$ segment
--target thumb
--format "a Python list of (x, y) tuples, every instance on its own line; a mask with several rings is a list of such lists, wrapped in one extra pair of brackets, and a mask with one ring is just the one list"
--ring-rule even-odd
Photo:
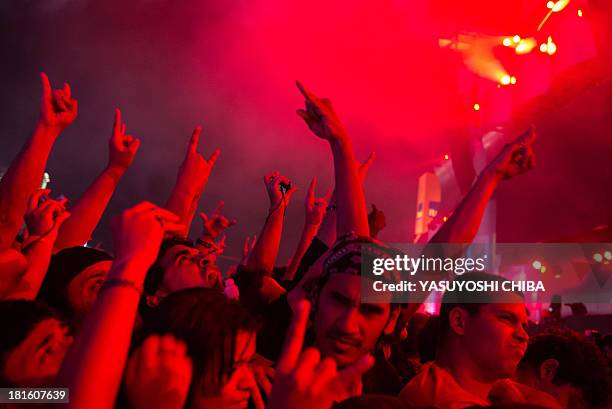
[(55, 228), (58, 229), (71, 215), (72, 214), (68, 211), (64, 211), (57, 216), (55, 223)]

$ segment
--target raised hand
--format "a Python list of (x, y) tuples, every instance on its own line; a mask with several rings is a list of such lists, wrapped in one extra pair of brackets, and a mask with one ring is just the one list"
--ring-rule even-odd
[(126, 124), (121, 122), (121, 113), (119, 109), (115, 109), (115, 114), (112, 134), (109, 143), (109, 167), (115, 168), (123, 170), (127, 169), (132, 163), (140, 144), (140, 140), (126, 133)]
[(372, 238), (376, 238), (379, 232), (386, 227), (386, 219), (385, 215), (382, 211), (377, 208), (375, 204), (372, 204), (372, 211), (369, 213), (368, 218), (370, 230), (370, 235)]
[[(149, 202), (141, 202), (141, 203), (117, 216), (111, 221), (116, 263), (127, 262), (136, 262), (147, 268), (137, 270), (145, 273), (148, 267), (152, 265), (157, 257), (161, 243), (165, 233), (179, 231), (184, 228), (176, 215)], [(136, 278), (143, 280), (145, 276)]]
[(504, 146), (504, 147), (494, 160), (489, 164), (488, 168), (494, 170), (502, 179), (509, 179), (515, 176), (526, 172), (535, 166), (535, 155), (532, 145), (536, 138), (535, 128), (532, 126), (512, 142)]
[(358, 173), (359, 181), (360, 179), (362, 185), (369, 170), (373, 163), (376, 158), (376, 154), (373, 152), (371, 152), (366, 160), (358, 166)]
[(323, 98), (319, 98), (307, 89), (298, 81), (295, 82), (299, 90), (305, 98), (305, 109), (297, 109), (297, 114), (304, 119), (310, 130), (316, 135), (321, 138), (329, 141), (340, 140), (347, 138), (346, 132), (340, 120), (334, 110), (329, 99)]
[(66, 209), (66, 205), (69, 199), (65, 198), (58, 200), (54, 200), (49, 197), (50, 189), (40, 189), (33, 194), (30, 198), (25, 216), (25, 220), (29, 237), (47, 237), (54, 242), (59, 228), (66, 219), (70, 217), (70, 213)]
[(200, 138), (201, 131), (201, 127), (197, 126), (193, 132), (189, 144), (185, 158), (179, 170), (179, 183), (184, 184), (188, 186), (192, 186), (197, 194), (201, 192), (206, 183), (215, 164), (220, 154), (220, 149), (215, 150), (209, 159), (205, 159), (197, 150)]
[(160, 336), (153, 335), (148, 337), (140, 347), (133, 353), (128, 362), (125, 374), (124, 383), (129, 402), (134, 409), (180, 409), (184, 407), (192, 375), (192, 363), (187, 354), (187, 349), (184, 343), (169, 335)]
[(272, 382), (275, 376), (275, 370), (273, 366), (274, 362), (270, 361), (269, 360), (258, 355), (255, 355), (253, 360), (251, 364), (251, 369), (257, 384), (266, 397), (270, 396), (272, 388)]
[(296, 409), (310, 409), (331, 408), (334, 402), (346, 399), (348, 389), (359, 383), (361, 377), (373, 364), (373, 358), (367, 355), (354, 364), (340, 371), (337, 370), (335, 361), (331, 358), (321, 358), (319, 351), (315, 348), (308, 348), (302, 352), (302, 347), (310, 309), (308, 301), (300, 301), (295, 308), (292, 322), (288, 330), (282, 352), (278, 362), (268, 408), (273, 409), (289, 408)]
[(324, 197), (317, 198), (315, 197), (316, 177), (313, 177), (308, 189), (305, 199), (306, 225), (312, 225), (319, 226), (321, 223), (325, 214), (326, 208), (331, 197), (331, 191), (328, 191)]
[(239, 264), (241, 265), (245, 265), (249, 257), (252, 252), (255, 245), (257, 238), (256, 234), (253, 236), (247, 236), (244, 241), (243, 244), (243, 250), (241, 259)]
[(210, 218), (203, 212), (199, 213), (203, 223), (203, 230), (201, 235), (201, 239), (208, 238), (215, 240), (220, 236), (223, 231), (237, 223), (235, 219), (230, 220), (221, 214), (224, 205), (224, 201), (220, 201), (217, 208)]
[[(283, 210), (287, 207), (292, 195), (297, 191), (297, 188), (291, 185), (290, 181), (286, 177), (279, 174), (279, 172), (273, 172), (263, 177), (270, 201), (270, 211), (277, 210), (283, 205)], [(288, 190), (283, 193), (281, 185), (286, 186), (291, 186)]]
[(39, 122), (40, 124), (49, 128), (53, 128), (61, 131), (71, 124), (76, 118), (77, 114), (78, 104), (76, 100), (72, 98), (70, 86), (66, 83), (62, 89), (52, 90), (49, 79), (45, 73), (40, 74), (42, 85), (42, 95)]

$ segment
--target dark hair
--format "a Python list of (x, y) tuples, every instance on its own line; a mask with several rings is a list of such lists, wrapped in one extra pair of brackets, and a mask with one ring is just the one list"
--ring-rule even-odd
[(2, 328), (0, 335), (0, 386), (4, 387), (9, 386), (9, 382), (4, 378), (4, 368), (8, 354), (16, 348), (25, 340), (36, 325), (44, 320), (53, 318), (59, 319), (57, 314), (45, 304), (39, 301), (19, 300), (0, 301), (0, 328)]
[(439, 334), (440, 320), (439, 316), (435, 315), (434, 316), (430, 316), (418, 335), (417, 344), (420, 362), (424, 363), (435, 360), (439, 338)]
[(529, 367), (538, 369), (543, 362), (548, 359), (555, 359), (559, 364), (553, 380), (553, 384), (560, 385), (569, 384), (579, 389), (582, 393), (585, 400), (592, 408), (608, 401), (610, 387), (606, 371), (607, 363), (596, 345), (579, 334), (570, 330), (555, 329), (536, 336), (531, 339), (525, 354), (519, 364), (519, 369), (525, 369)]
[(612, 334), (606, 334), (600, 339), (599, 344), (600, 348), (602, 349), (606, 347), (611, 348), (612, 348)]
[(88, 267), (99, 262), (112, 260), (112, 256), (104, 251), (92, 248), (81, 246), (78, 246), (64, 249), (52, 256), (49, 267), (38, 294), (37, 299), (42, 300), (69, 320), (73, 315), (73, 309), (69, 302), (67, 290), (70, 282)]
[(213, 289), (197, 288), (191, 288), (175, 292), (167, 296), (151, 313), (145, 322), (143, 334), (171, 334), (187, 344), (189, 354), (193, 362), (193, 374), (190, 392), (190, 398), (206, 370), (216, 370), (216, 378), (210, 386), (216, 393), (222, 386), (220, 380), (226, 375), (230, 375), (234, 364), (234, 354), (237, 334), (239, 330), (256, 332), (259, 328), (259, 323), (239, 302), (229, 299), (224, 295)]
[[(497, 302), (502, 298), (503, 293), (499, 291), (494, 292), (490, 291), (470, 291), (462, 290), (460, 291), (445, 291), (443, 296), (439, 314), (440, 318), (439, 325), (439, 333), (441, 338), (447, 335), (450, 328), (449, 315), (454, 308), (459, 307), (465, 310), (472, 316), (476, 315), (481, 308), (485, 305)], [(499, 283), (501, 288), (501, 283), (510, 281), (503, 277), (486, 273), (467, 273), (454, 279), (455, 282), (476, 282)], [(520, 292), (516, 291), (512, 292), (524, 300), (524, 295)]]

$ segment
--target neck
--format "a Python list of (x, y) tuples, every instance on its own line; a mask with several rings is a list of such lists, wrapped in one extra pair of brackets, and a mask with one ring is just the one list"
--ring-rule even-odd
[(446, 345), (440, 348), (437, 355), (436, 362), (439, 366), (448, 370), (452, 375), (457, 384), (467, 391), (477, 396), (482, 399), (487, 400), (491, 389), (493, 385), (498, 379), (485, 376), (462, 346), (457, 341), (449, 340)]

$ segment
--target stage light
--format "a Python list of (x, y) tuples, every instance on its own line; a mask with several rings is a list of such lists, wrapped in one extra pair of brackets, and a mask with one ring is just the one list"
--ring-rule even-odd
[(552, 8), (552, 11), (555, 12), (559, 12), (565, 8), (570, 2), (570, 0), (560, 0), (556, 2)]
[(449, 160), (449, 155), (447, 154), (445, 154), (444, 157), (445, 160)]
[(446, 216), (443, 217), (443, 222), (446, 222), (448, 219), (448, 217)]
[(557, 49), (557, 45), (552, 41), (552, 37), (550, 35), (547, 40), (547, 43), (542, 43), (539, 48), (542, 53), (546, 53), (550, 55), (552, 55), (556, 53)]
[(547, 270), (545, 266), (542, 266), (540, 269), (540, 273), (544, 274), (546, 271)]
[(581, 9), (578, 9), (577, 13), (579, 17), (582, 17), (583, 15), (583, 13)]
[(502, 44), (507, 47), (510, 47), (512, 43), (512, 40), (508, 37), (507, 37), (503, 39)]
[(522, 54), (526, 54), (532, 51), (533, 49), (537, 44), (536, 40), (533, 38), (528, 38), (526, 39), (521, 39), (521, 40), (515, 48), (515, 52), (520, 55)]
[(511, 76), (510, 81), (511, 84), (514, 85), (517, 83), (517, 80), (515, 76)]
[(506, 74), (500, 78), (500, 83), (503, 85), (509, 85), (511, 81), (511, 79), (510, 75)]
[(480, 109), (480, 105), (477, 103), (476, 102), (473, 106), (473, 108), (475, 111), (479, 111)]
[(540, 269), (542, 266), (541, 262), (537, 260), (535, 260), (532, 264), (533, 268), (537, 270), (541, 270)]
[(603, 259), (602, 255), (599, 253), (595, 253), (593, 256), (593, 260), (597, 262), (597, 263), (601, 263)]
[(552, 13), (559, 12), (562, 10), (569, 4), (570, 0), (560, 0), (554, 3), (550, 0), (547, 4), (547, 6), (550, 10), (549, 11), (544, 18), (540, 23), (538, 26), (537, 31), (539, 32), (542, 28), (543, 26), (550, 17)]
[(603, 257), (607, 260), (612, 260), (612, 252), (608, 251), (605, 251)]
[(519, 43), (521, 41), (521, 37), (518, 35), (514, 35), (512, 41), (513, 39), (514, 43)]
[(554, 278), (555, 276), (555, 279), (557, 279), (561, 278), (561, 275), (559, 274), (555, 274)]

